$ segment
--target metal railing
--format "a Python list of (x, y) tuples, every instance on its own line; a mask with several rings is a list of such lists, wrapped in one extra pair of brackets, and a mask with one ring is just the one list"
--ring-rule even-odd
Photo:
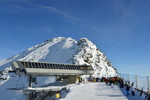
[(131, 84), (134, 83), (133, 87), (137, 89), (142, 90), (146, 92), (149, 91), (150, 93), (150, 77), (148, 76), (135, 75), (122, 73), (119, 73), (119, 77), (123, 78), (125, 82), (126, 81), (127, 81)]

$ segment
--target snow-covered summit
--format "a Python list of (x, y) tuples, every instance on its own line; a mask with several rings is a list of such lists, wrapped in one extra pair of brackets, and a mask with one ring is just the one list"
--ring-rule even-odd
[[(99, 77), (106, 76), (115, 76), (117, 73), (115, 68), (111, 65), (109, 60), (107, 60), (107, 57), (97, 48), (95, 44), (94, 44), (86, 38), (81, 38), (78, 42), (75, 40), (71, 38), (57, 37), (57, 38), (46, 40), (46, 41), (42, 43), (29, 48), (23, 52), (14, 56), (0, 61), (0, 72), (0, 77), (7, 80), (4, 80), (0, 79), (0, 96), (2, 99), (3, 100), (8, 100), (12, 99), (16, 100), (25, 99), (25, 95), (7, 90), (7, 88), (10, 88), (27, 87), (27, 77), (23, 76), (18, 76), (12, 73), (9, 73), (9, 70), (11, 70), (10, 63), (20, 60), (21, 61), (25, 61), (44, 62), (59, 63), (78, 64), (86, 64), (90, 65), (94, 68), (95, 72), (94, 76), (101, 76)], [(47, 84), (55, 81), (55, 77), (37, 77), (37, 83), (32, 85), (37, 86), (45, 85)], [(8, 94), (9, 96), (6, 95)]]
[(85, 64), (92, 65), (92, 66), (95, 70), (95, 75), (98, 76), (113, 76), (117, 74), (116, 69), (111, 65), (109, 60), (107, 60), (107, 57), (97, 48), (95, 44), (94, 44), (86, 38), (81, 38), (78, 42), (75, 40), (71, 38), (69, 38), (59, 37), (55, 38), (47, 40), (44, 42), (33, 47), (29, 48), (25, 51), (17, 55), (4, 60), (0, 61), (0, 70), (2, 70), (7, 67), (9, 67), (11, 62), (19, 60), (22, 61), (27, 61), (44, 62), (61, 63), (80, 64)]

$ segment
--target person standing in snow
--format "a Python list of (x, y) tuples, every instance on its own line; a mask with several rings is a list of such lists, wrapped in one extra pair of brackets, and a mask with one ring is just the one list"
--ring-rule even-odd
[(131, 87), (132, 95), (133, 97), (135, 94), (134, 90), (135, 92), (135, 88), (133, 86)]
[(132, 82), (131, 87), (132, 96), (136, 95), (135, 94), (134, 90), (135, 92), (135, 88), (132, 86), (134, 86), (134, 82)]
[(114, 83), (112, 81), (111, 86), (112, 89), (114, 84)]
[(121, 88), (124, 88), (124, 80), (122, 78), (121, 83)]
[(134, 83), (135, 82), (132, 82), (131, 87), (133, 87)]
[(150, 100), (150, 94), (148, 94), (148, 96), (147, 100)]
[(105, 80), (106, 85), (108, 85), (108, 79), (106, 77)]
[(112, 88), (113, 88), (113, 84), (114, 86), (112, 78), (109, 79), (109, 84), (111, 87)]
[(121, 79), (119, 80), (120, 88), (121, 88), (125, 87), (123, 86), (124, 84), (123, 79)]
[(126, 90), (126, 96), (130, 95), (129, 92), (130, 88), (128, 84), (127, 83)]
[(143, 92), (143, 86), (142, 88), (139, 96), (142, 96)]
[(145, 100), (150, 100), (150, 95), (148, 90), (145, 96)]

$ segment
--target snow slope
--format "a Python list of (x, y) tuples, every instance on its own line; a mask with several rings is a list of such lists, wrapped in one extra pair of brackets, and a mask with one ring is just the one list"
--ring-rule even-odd
[[(107, 57), (97, 48), (95, 44), (92, 43), (92, 42), (85, 38), (81, 38), (78, 42), (75, 40), (71, 38), (58, 37), (56, 38), (47, 40), (44, 42), (33, 47), (29, 48), (25, 51), (19, 54), (9, 58), (0, 61), (0, 71), (2, 71), (3, 69), (2, 75), (0, 77), (7, 77), (7, 80), (3, 81), (4, 80), (0, 80), (0, 94), (1, 98), (5, 98), (5, 100), (8, 100), (13, 99), (8, 96), (2, 95), (1, 94), (2, 90), (5, 94), (12, 94), (12, 97), (14, 97), (14, 99), (20, 99), (15, 96), (15, 95), (19, 95), (16, 93), (11, 93), (7, 91), (6, 92), (6, 88), (14, 87), (14, 85), (19, 84), (21, 83), (22, 85), (19, 86), (23, 86), (24, 82), (25, 83), (26, 83), (27, 79), (26, 77), (12, 77), (16, 75), (12, 75), (7, 72), (10, 70), (11, 70), (10, 63), (11, 63), (18, 60), (23, 61), (47, 62), (56, 63), (60, 63), (79, 64), (85, 64), (92, 65), (93, 69), (94, 67), (95, 72), (94, 76), (100, 76), (98, 77), (107, 76), (113, 76), (117, 75), (116, 69), (111, 65), (109, 60), (107, 60)], [(42, 85), (47, 84), (50, 79), (49, 77), (45, 78), (46, 77), (38, 77), (38, 83), (34, 86), (38, 86)], [(26, 84), (24, 85), (25, 87), (26, 85)], [(16, 81), (19, 80), (21, 81)], [(42, 84), (41, 82), (42, 79)]]
[(67, 38), (67, 39), (65, 38), (60, 37), (56, 38), (52, 39), (54, 40), (49, 40), (44, 43), (42, 44), (44, 45), (38, 46), (40, 47), (24, 57), (18, 60), (25, 61), (34, 61), (47, 62), (62, 63), (71, 63), (73, 62), (69, 62), (69, 59), (74, 55), (76, 50), (75, 49), (77, 48), (73, 48), (76, 46), (76, 41), (72, 40), (71, 38)]

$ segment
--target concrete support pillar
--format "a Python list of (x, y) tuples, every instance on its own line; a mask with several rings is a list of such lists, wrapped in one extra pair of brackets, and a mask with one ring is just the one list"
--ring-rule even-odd
[(76, 75), (76, 79), (75, 83), (79, 83), (80, 81), (80, 76)]
[(33, 100), (33, 94), (31, 93), (27, 93), (26, 96), (26, 100)]
[(30, 75), (28, 78), (28, 87), (32, 87), (32, 77)]

